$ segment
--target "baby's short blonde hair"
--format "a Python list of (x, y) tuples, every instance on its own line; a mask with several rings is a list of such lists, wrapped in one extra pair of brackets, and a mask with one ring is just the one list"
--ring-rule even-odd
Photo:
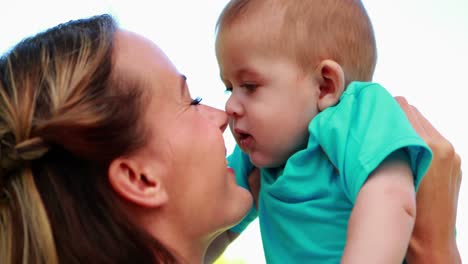
[(222, 12), (217, 23), (217, 32), (227, 31), (232, 24), (262, 20), (268, 16), (274, 16), (279, 25), (264, 24), (262, 31), (268, 31), (275, 41), (264, 39), (269, 47), (275, 47), (275, 54), (285, 54), (292, 57), (306, 70), (316, 66), (321, 61), (327, 59), (334, 60), (342, 66), (345, 74), (346, 84), (352, 81), (371, 81), (377, 60), (377, 53), (374, 33), (370, 19), (361, 1), (357, 0), (231, 0)]

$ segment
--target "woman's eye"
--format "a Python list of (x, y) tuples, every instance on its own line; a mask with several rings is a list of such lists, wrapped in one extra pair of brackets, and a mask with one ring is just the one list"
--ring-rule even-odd
[(200, 97), (196, 97), (194, 100), (193, 98), (190, 104), (191, 105), (199, 105), (202, 100), (202, 98)]
[(228, 94), (232, 93), (232, 87), (226, 87), (225, 89), (225, 93)]

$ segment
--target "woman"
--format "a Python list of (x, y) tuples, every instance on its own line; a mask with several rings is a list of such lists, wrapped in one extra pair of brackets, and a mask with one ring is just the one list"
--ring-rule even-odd
[[(190, 98), (185, 80), (159, 48), (149, 41), (133, 33), (118, 29), (112, 17), (105, 15), (88, 19), (68, 22), (21, 42), (0, 60), (0, 192), (1, 196), (0, 221), (0, 263), (203, 263), (208, 247), (216, 237), (240, 221), (251, 205), (253, 199), (248, 192), (236, 185), (233, 173), (226, 165), (226, 152), (222, 135), (228, 122), (225, 112), (199, 104), (200, 100)], [(430, 233), (423, 241), (434, 238), (436, 243), (449, 250), (457, 249), (453, 239), (445, 240)], [(457, 200), (455, 195), (436, 209), (440, 211)], [(432, 243), (418, 248), (423, 254), (433, 249)], [(446, 175), (453, 173), (446, 165), (437, 167)], [(419, 228), (432, 230), (429, 222), (421, 221)], [(452, 195), (449, 189), (437, 187), (439, 192)], [(443, 221), (456, 214), (456, 206)], [(444, 177), (434, 177), (435, 181), (446, 181)], [(443, 229), (448, 232), (454, 228), (454, 224)]]
[(155, 45), (137, 35), (117, 29), (111, 17), (104, 16), (87, 20), (71, 22), (26, 40), (13, 49), (1, 62), (1, 132), (2, 190), (5, 197), (1, 212), (1, 263), (83, 263), (143, 263), (186, 261), (202, 261), (204, 249), (216, 234), (234, 224), (242, 218), (252, 201), (248, 192), (237, 186), (233, 174), (226, 166), (226, 153), (222, 133), (226, 126), (227, 118), (224, 112), (199, 105), (199, 101), (191, 99), (184, 79)]

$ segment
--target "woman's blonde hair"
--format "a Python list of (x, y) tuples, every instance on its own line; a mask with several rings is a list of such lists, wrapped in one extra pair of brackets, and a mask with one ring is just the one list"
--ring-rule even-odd
[(145, 112), (144, 91), (137, 81), (116, 72), (112, 57), (114, 38), (118, 26), (109, 14), (65, 23), (22, 41), (0, 59), (0, 263), (135, 263), (174, 262), (173, 256), (164, 246), (134, 224), (122, 208), (121, 202), (107, 181), (107, 169), (111, 160), (130, 153), (145, 144), (146, 132), (141, 118)]

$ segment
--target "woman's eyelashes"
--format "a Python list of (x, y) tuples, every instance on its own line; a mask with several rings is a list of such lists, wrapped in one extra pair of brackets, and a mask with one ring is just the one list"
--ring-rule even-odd
[(196, 97), (194, 100), (193, 98), (190, 104), (191, 105), (199, 105), (202, 100), (202, 98), (200, 97)]

